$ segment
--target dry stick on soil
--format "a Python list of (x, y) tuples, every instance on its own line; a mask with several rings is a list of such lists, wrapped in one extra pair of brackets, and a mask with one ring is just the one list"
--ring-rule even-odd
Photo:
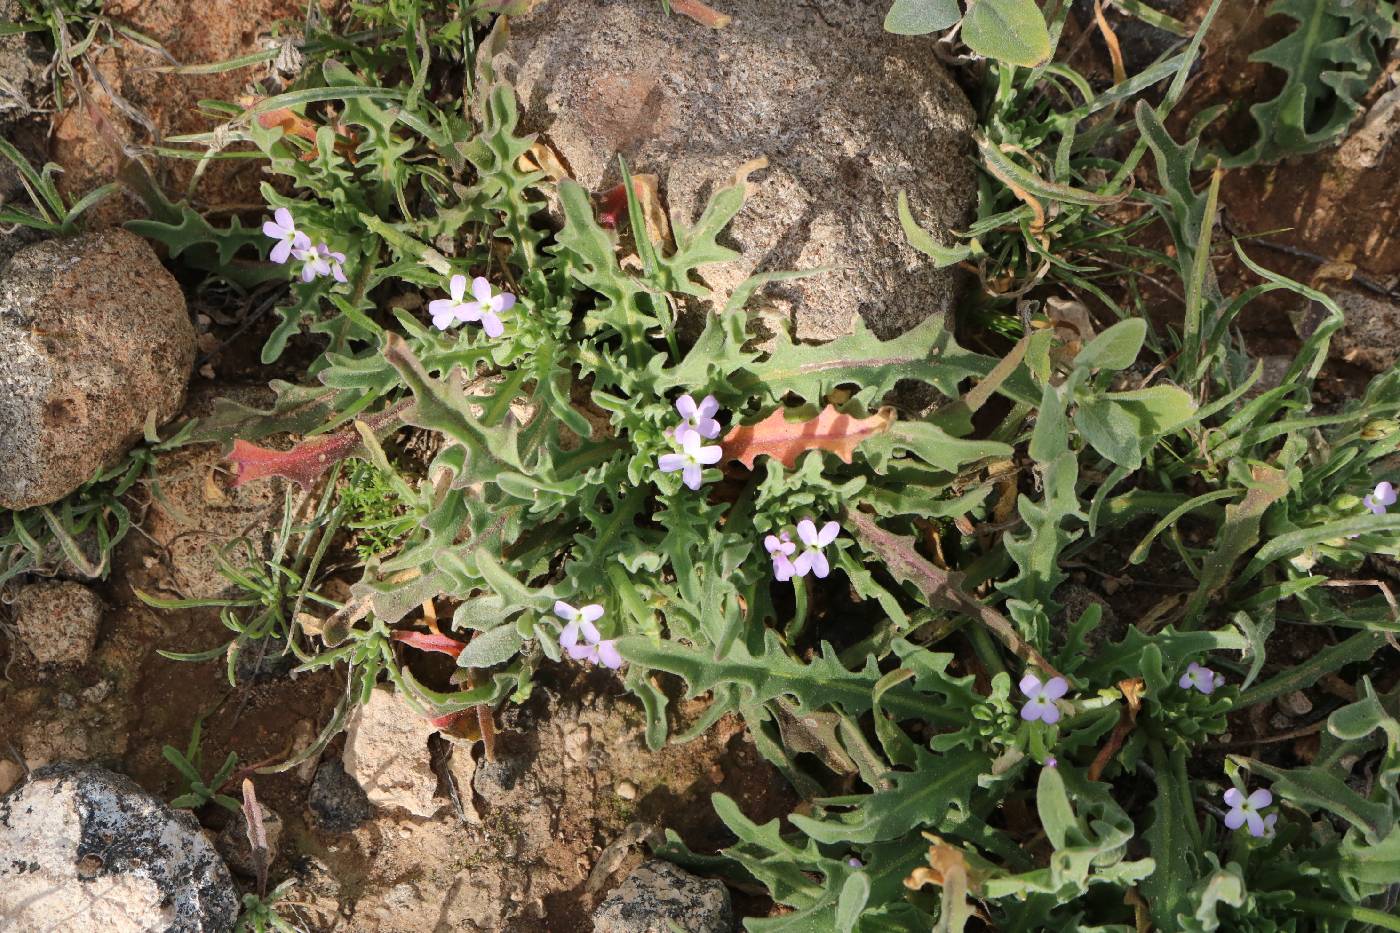
[[(1392, 613), (1392, 617), (1396, 622), (1400, 622), (1400, 606), (1388, 585), (1380, 579), (1350, 580), (1335, 579), (1330, 579), (1323, 582), (1322, 586), (1335, 587), (1374, 586), (1380, 589)], [(1400, 652), (1400, 642), (1398, 642), (1394, 633), (1388, 631), (1383, 633), (1389, 645), (1396, 650)]]
[(961, 587), (962, 574), (940, 569), (917, 553), (912, 540), (894, 535), (879, 527), (869, 516), (854, 510), (848, 510), (843, 514), (846, 520), (871, 549), (883, 559), (889, 572), (898, 579), (909, 581), (918, 588), (933, 607), (945, 609), (971, 616), (987, 627), (1016, 656), (1054, 676), (1064, 676), (1018, 634), (1010, 621), (998, 611), (966, 593)]

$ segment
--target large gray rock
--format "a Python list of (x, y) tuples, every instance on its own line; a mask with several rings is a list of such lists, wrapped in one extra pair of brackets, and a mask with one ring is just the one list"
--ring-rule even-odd
[(102, 601), (94, 592), (81, 584), (65, 581), (46, 581), (29, 584), (18, 589), (12, 605), (18, 640), (39, 664), (83, 664), (87, 662), (95, 645), (103, 610)]
[(766, 310), (792, 321), (798, 339), (826, 340), (848, 333), (857, 313), (883, 338), (895, 335), (953, 306), (955, 280), (907, 245), (896, 212), (897, 193), (907, 191), (915, 218), (950, 246), (949, 230), (967, 224), (976, 193), (970, 136), (974, 117), (966, 99), (935, 57), (931, 37), (897, 37), (881, 30), (887, 0), (814, 0), (801, 4), (756, 0), (714, 0), (713, 7), (734, 17), (726, 28), (713, 30), (646, 0), (544, 0), (532, 13), (512, 19), (509, 53), (518, 63), (517, 87), (525, 130), (544, 134), (579, 182), (596, 193), (619, 182), (618, 154), (634, 173), (656, 173), (673, 217), (685, 225), (695, 223), (711, 193), (729, 182), (740, 163), (766, 156), (770, 167), (752, 175), (753, 192), (723, 241), (742, 252), (741, 258), (703, 271), (722, 304), (730, 291), (752, 272), (833, 267), (830, 272), (770, 287), (762, 297)]
[(178, 814), (124, 776), (98, 768), (63, 765), (37, 771), (28, 782), (0, 801), (0, 918), (7, 933), (36, 933), (60, 929), (67, 933), (216, 933), (233, 929), (239, 903), (229, 872), (189, 814)]
[(52, 240), (21, 248), (0, 273), (0, 508), (26, 508), (56, 501), (117, 462), (140, 437), (149, 412), (161, 423), (180, 411), (195, 352), (195, 335), (180, 288), (144, 241), (123, 229), (112, 229), (67, 240)]
[(671, 933), (674, 929), (692, 933), (729, 933), (733, 928), (732, 907), (728, 890), (721, 882), (699, 878), (668, 862), (653, 859), (642, 864), (605, 898), (593, 915), (595, 933)]

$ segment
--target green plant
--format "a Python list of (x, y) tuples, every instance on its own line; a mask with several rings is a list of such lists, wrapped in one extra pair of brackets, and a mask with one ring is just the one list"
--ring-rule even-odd
[(303, 928), (289, 922), (280, 915), (276, 905), (288, 897), (295, 882), (288, 879), (264, 896), (251, 892), (243, 894), (241, 911), (238, 920), (236, 930), (240, 933), (304, 933)]
[(60, 502), (21, 510), (0, 509), (0, 586), (24, 574), (53, 575), (60, 572), (74, 572), (89, 578), (106, 578), (110, 570), (112, 550), (124, 539), (132, 524), (128, 500), (138, 486), (149, 490), (149, 495), (161, 495), (155, 471), (156, 454), (185, 442), (180, 431), (163, 441), (159, 439), (154, 424), (147, 424), (144, 442), (133, 448), (117, 465), (94, 476), (91, 480)]
[(172, 807), (196, 809), (213, 802), (235, 814), (241, 809), (238, 800), (221, 792), (237, 767), (238, 755), (231, 751), (222, 765), (206, 783), (202, 775), (202, 738), (203, 716), (195, 722), (187, 748), (182, 752), (173, 746), (165, 745), (162, 750), (162, 755), (187, 782), (187, 791), (170, 801)]
[(120, 185), (114, 182), (93, 189), (72, 205), (68, 204), (58, 189), (53, 179), (60, 167), (50, 162), (39, 171), (7, 140), (0, 138), (0, 154), (16, 168), (20, 181), (36, 210), (31, 212), (10, 204), (0, 204), (0, 224), (11, 225), (17, 224), (60, 236), (72, 235), (83, 213), (119, 189)]
[[(884, 22), (886, 31), (904, 35), (920, 35), (959, 27), (962, 39), (973, 52), (1007, 64), (1033, 67), (1045, 63), (1051, 55), (1052, 39), (1036, 0), (968, 0), (965, 12), (960, 9), (957, 0), (894, 0)], [(1061, 3), (1061, 13), (1069, 6)]]
[(1298, 25), (1284, 38), (1251, 56), (1249, 61), (1266, 63), (1287, 73), (1278, 95), (1249, 107), (1259, 134), (1253, 144), (1236, 154), (1225, 154), (1221, 162), (1228, 166), (1243, 166), (1316, 151), (1342, 138), (1361, 107), (1361, 101), (1380, 72), (1380, 50), (1400, 36), (1400, 25), (1394, 4), (1388, 0), (1277, 0), (1268, 8), (1268, 14), (1294, 19)]
[[(757, 350), (744, 307), (759, 290), (796, 273), (758, 275), (719, 306), (700, 272), (731, 257), (722, 233), (744, 204), (749, 165), (694, 218), (673, 217), (671, 239), (653, 236), (639, 190), (620, 163), (627, 221), (605, 228), (580, 185), (547, 177), (533, 139), (519, 135), (513, 93), (490, 69), (502, 31), (477, 36), (477, 20), (399, 0), (360, 13), (384, 41), (371, 47), (312, 35), (323, 52), (292, 89), (230, 116), (291, 188), (264, 192), (276, 213), (267, 242), (298, 276), (264, 359), (309, 336), (323, 345), (305, 386), (281, 384), (267, 412), (225, 405), (186, 436), (229, 441), (240, 483), (280, 476), (318, 494), (321, 542), (346, 523), (393, 529), (361, 562), (349, 601), (309, 630), (299, 615), (269, 610), (310, 592), (314, 570), (265, 570), (247, 606), (312, 669), (342, 668), (346, 693), (307, 755), (320, 750), (383, 675), (418, 714), (436, 721), (529, 692), (547, 662), (627, 665), (621, 680), (643, 706), (649, 745), (694, 738), (727, 713), (743, 718), (757, 747), (811, 804), (788, 821), (756, 825), (724, 796), (714, 804), (739, 841), (719, 856), (690, 853), (672, 836), (666, 855), (764, 889), (791, 911), (749, 929), (962, 930), (977, 912), (999, 929), (1322, 930), (1397, 929), (1387, 911), (1400, 819), (1398, 696), (1356, 676), (1356, 700), (1329, 712), (1322, 748), (1306, 763), (1276, 752), (1227, 759), (1213, 747), (1249, 708), (1371, 659), (1400, 626), (1384, 596), (1350, 598), (1355, 569), (1376, 554), (1394, 554), (1400, 522), (1372, 492), (1399, 440), (1397, 372), (1377, 376), (1361, 399), (1319, 414), (1311, 390), (1342, 312), (1325, 296), (1236, 255), (1261, 283), (1227, 296), (1213, 272), (1219, 179), (1192, 179), (1196, 143), (1178, 144), (1164, 128), (1202, 41), (1099, 94), (1067, 65), (988, 66), (980, 154), (986, 172), (978, 221), (956, 248), (939, 247), (901, 210), (912, 242), (942, 263), (976, 260), (987, 294), (972, 311), (1002, 322), (974, 353), (939, 319), (885, 342), (863, 329), (816, 348), (782, 335)], [(1262, 388), (1233, 327), (1248, 303), (1280, 289), (1325, 309), (1280, 386)], [(1113, 568), (1154, 561), (1172, 591), (1145, 617), (1114, 626), (1100, 604), (1067, 612), (1070, 570)], [(213, 228), (185, 209), (185, 221), (142, 224), (176, 253), (200, 246), (227, 266), (251, 252), (249, 230)], [(685, 734), (674, 736), (656, 673), (674, 675), (709, 706)], [(1164, 273), (1181, 292), (1181, 325), (1154, 332), (1139, 283)], [(1055, 288), (1096, 305), (1075, 334), (1041, 311)], [(445, 690), (421, 682), (411, 661), (417, 650), (449, 654), (460, 669)], [(934, 402), (912, 417), (881, 406), (901, 380), (921, 382)], [(1303, 664), (1282, 664), (1274, 648), (1285, 625), (1322, 645)], [(430, 453), (421, 469), (387, 452), (408, 428)], [(453, 605), (449, 634), (417, 630), (423, 605)], [(705, 307), (700, 335), (686, 342), (677, 319)], [(283, 431), (307, 436), (289, 451), (254, 443)], [(539, 222), (548, 193), (563, 220), (557, 232)], [(1171, 82), (1156, 108), (1136, 98), (1161, 81)], [(459, 75), (470, 75), (460, 113), (450, 105)]]
[(222, 623), (235, 635), (228, 643), (200, 653), (159, 652), (171, 660), (198, 662), (224, 657), (229, 685), (236, 685), (239, 658), (256, 651), (255, 665), (279, 641), (281, 654), (292, 653), (305, 663), (313, 658), (304, 646), (300, 625), (296, 622), (306, 606), (338, 609), (340, 604), (321, 595), (314, 587), (331, 543), (342, 522), (343, 506), (332, 504), (333, 486), (321, 497), (313, 514), (300, 524), (297, 520), (298, 504), (290, 487), (285, 494), (280, 527), (275, 535), (269, 555), (263, 556), (260, 543), (241, 537), (216, 555), (217, 569), (236, 592), (230, 598), (164, 599), (136, 590), (135, 595), (149, 606), (161, 609), (219, 608)]

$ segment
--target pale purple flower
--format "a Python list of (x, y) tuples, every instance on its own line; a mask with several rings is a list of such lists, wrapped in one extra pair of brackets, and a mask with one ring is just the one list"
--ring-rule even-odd
[(687, 430), (697, 431), (703, 438), (712, 439), (719, 435), (721, 426), (714, 416), (719, 410), (719, 404), (713, 395), (708, 395), (697, 404), (691, 394), (685, 394), (676, 399), (675, 408), (684, 420), (675, 430), (679, 432)]
[(486, 278), (478, 276), (472, 281), (472, 292), (476, 300), (468, 314), (464, 319), (468, 321), (480, 321), (487, 336), (494, 339), (502, 335), (504, 328), (499, 315), (511, 309), (517, 300), (513, 293), (505, 292), (494, 294), (493, 289)]
[(469, 316), (474, 309), (475, 302), (464, 302), (467, 281), (464, 275), (458, 274), (452, 276), (449, 283), (450, 298), (438, 299), (429, 302), (428, 307), (434, 327), (445, 332), (452, 324), (477, 319)]
[(282, 264), (288, 261), (294, 249), (303, 250), (310, 248), (309, 238), (296, 228), (293, 216), (287, 208), (278, 208), (274, 213), (274, 221), (264, 221), (262, 230), (265, 235), (278, 241), (272, 249), (269, 257), (274, 263)]
[(859, 870), (864, 867), (863, 863), (859, 858), (853, 857), (847, 858), (847, 865), (853, 869)]
[(799, 577), (805, 576), (809, 571), (819, 578), (826, 578), (830, 571), (830, 564), (822, 549), (834, 541), (842, 529), (836, 521), (828, 521), (819, 531), (811, 519), (802, 519), (797, 526), (798, 536), (806, 547), (793, 562), (794, 574)]
[(567, 623), (560, 632), (559, 645), (572, 659), (594, 663), (601, 663), (614, 670), (621, 666), (622, 660), (616, 649), (615, 639), (603, 640), (595, 623), (605, 612), (600, 604), (592, 604), (577, 608), (562, 601), (556, 601), (553, 612)]
[(1058, 764), (1057, 758), (1053, 756), (1048, 756), (1044, 763), (1044, 768), (1057, 768)]
[(1388, 507), (1397, 503), (1397, 494), (1394, 486), (1389, 481), (1383, 481), (1378, 484), (1372, 493), (1363, 498), (1363, 505), (1375, 515), (1386, 515)]
[(1228, 829), (1235, 830), (1246, 824), (1251, 835), (1255, 837), (1262, 837), (1271, 833), (1277, 820), (1277, 814), (1270, 814), (1267, 818), (1261, 811), (1272, 804), (1273, 798), (1269, 790), (1261, 788), (1254, 791), (1246, 797), (1240, 790), (1232, 787), (1224, 793), (1224, 802), (1231, 807), (1223, 820)]
[(1060, 712), (1054, 701), (1064, 696), (1068, 690), (1068, 683), (1063, 677), (1055, 676), (1043, 683), (1035, 673), (1027, 673), (1019, 683), (1020, 690), (1030, 699), (1021, 709), (1021, 718), (1028, 721), (1042, 721), (1051, 725), (1060, 719)]
[(323, 242), (312, 247), (293, 250), (296, 258), (304, 260), (301, 276), (303, 282), (309, 282), (318, 277), (329, 275), (342, 284), (347, 282), (342, 266), (346, 259), (345, 254), (333, 251)]
[(772, 560), (775, 579), (781, 582), (785, 582), (791, 579), (795, 573), (795, 568), (791, 558), (796, 549), (796, 544), (792, 542), (788, 534), (785, 530), (778, 535), (767, 535), (764, 540), (764, 545)]
[(1201, 694), (1210, 695), (1217, 688), (1224, 685), (1225, 677), (1207, 667), (1192, 661), (1188, 666), (1187, 670), (1179, 679), (1179, 686), (1183, 689), (1197, 689)]
[(718, 445), (702, 446), (702, 437), (698, 431), (683, 429), (676, 434), (682, 445), (682, 451), (663, 454), (658, 459), (658, 469), (665, 473), (682, 471), (684, 484), (692, 490), (698, 490), (701, 484), (704, 466), (718, 463), (722, 456), (722, 449)]

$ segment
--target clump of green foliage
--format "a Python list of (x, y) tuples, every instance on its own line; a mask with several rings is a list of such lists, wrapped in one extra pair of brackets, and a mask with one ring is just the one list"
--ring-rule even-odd
[(1362, 100), (1382, 71), (1382, 49), (1400, 38), (1400, 24), (1394, 3), (1389, 0), (1276, 0), (1267, 8), (1270, 15), (1291, 17), (1297, 23), (1283, 39), (1251, 56), (1249, 61), (1268, 64), (1287, 73), (1282, 87), (1274, 97), (1249, 107), (1259, 134), (1253, 144), (1236, 154), (1226, 154), (1224, 165), (1237, 166), (1268, 162), (1315, 151), (1340, 140), (1361, 110)]
[[(779, 334), (770, 350), (754, 349), (745, 304), (782, 273), (750, 279), (685, 343), (676, 318), (712, 298), (702, 270), (733, 257), (721, 235), (744, 204), (746, 177), (718, 190), (699, 218), (673, 217), (673, 242), (652, 239), (624, 165), (628, 229), (603, 228), (586, 191), (535, 169), (510, 90), (491, 67), (502, 36), (480, 15), (396, 0), (356, 10), (376, 42), (340, 42), (317, 32), (301, 76), (235, 118), (218, 139), (250, 142), (288, 186), (264, 191), (312, 241), (344, 254), (345, 282), (326, 275), (292, 283), (264, 359), (309, 336), (323, 347), (304, 386), (281, 385), (269, 412), (226, 405), (187, 436), (233, 439), (242, 480), (276, 474), (322, 490), (322, 541), (342, 522), (393, 530), (363, 562), (349, 601), (313, 631), (271, 606), (311, 593), (309, 569), (255, 587), (257, 625), (235, 616), (241, 639), (282, 638), (307, 669), (341, 668), (347, 689), (314, 754), (383, 676), (419, 714), (434, 718), (528, 694), (542, 664), (564, 660), (558, 602), (603, 607), (597, 626), (627, 663), (621, 679), (643, 704), (649, 744), (689, 740), (729, 712), (743, 718), (757, 747), (811, 804), (789, 822), (756, 825), (723, 795), (714, 804), (739, 841), (719, 856), (695, 855), (671, 837), (668, 856), (766, 889), (790, 914), (747, 923), (750, 930), (961, 930), (978, 914), (1000, 929), (1353, 930), (1400, 928), (1388, 913), (1400, 832), (1400, 731), (1395, 694), (1358, 677), (1355, 701), (1329, 711), (1319, 753), (1308, 763), (1224, 755), (1213, 743), (1249, 708), (1370, 660), (1400, 626), (1384, 596), (1354, 596), (1355, 571), (1376, 554), (1395, 555), (1400, 518), (1361, 507), (1399, 443), (1400, 373), (1387, 372), (1338, 410), (1315, 411), (1312, 387), (1342, 313), (1326, 296), (1268, 271), (1229, 243), (1260, 284), (1227, 296), (1213, 273), (1219, 176), (1197, 183), (1194, 142), (1179, 144), (1164, 128), (1200, 43), (1100, 94), (1067, 65), (989, 65), (979, 153), (986, 174), (978, 220), (959, 246), (936, 245), (903, 210), (912, 241), (939, 261), (979, 264), (987, 305), (1015, 323), (995, 355), (965, 349), (939, 319), (885, 342), (864, 330), (816, 348)], [(889, 420), (839, 452), (824, 446), (707, 470), (692, 486), (657, 465), (677, 448), (675, 399), (713, 395), (731, 426), (814, 417), (828, 405), (863, 423), (902, 379), (921, 382), (939, 397), (924, 415)], [(1068, 571), (1111, 553), (1155, 564), (1182, 586), (1151, 622), (1110, 631), (1099, 606), (1066, 616)], [(1325, 311), (1279, 386), (1262, 386), (1233, 325), (1248, 303), (1280, 289)], [(501, 334), (433, 328), (392, 296), (445, 291), (452, 275), (485, 277), (517, 299)], [(188, 209), (138, 228), (212, 268), (235, 267), (271, 243), (242, 227), (216, 229)], [(763, 540), (806, 519), (839, 523), (828, 580), (777, 581)], [(1029, 295), (1052, 285), (1093, 301), (1109, 319), (1093, 336), (1068, 337)], [(1171, 274), (1183, 295), (1180, 326), (1153, 334), (1136, 281), (1151, 268)], [(381, 444), (404, 424), (439, 436), (441, 445), (423, 472), (396, 469)], [(1269, 833), (1229, 832), (1223, 793), (1270, 787)], [(673, 675), (710, 705), (687, 733), (673, 737), (657, 672)], [(423, 648), (455, 655), (461, 676), (445, 691), (420, 682), (404, 655)], [(1313, 633), (1325, 646), (1296, 666), (1269, 658), (1283, 631)], [(1065, 684), (1052, 717), (1026, 718), (1026, 677)], [(411, 631), (425, 601), (454, 605), (449, 637)], [(286, 430), (312, 436), (290, 452), (255, 450), (248, 443)], [(1173, 242), (1171, 252), (1135, 246), (1132, 235), (1152, 224)], [(1186, 679), (1204, 661), (1225, 681), (1207, 692)], [(557, 196), (561, 228), (542, 223), (546, 194)], [(1139, 98), (1162, 81), (1168, 90), (1156, 108)], [(1109, 207), (1135, 210), (1131, 221), (1104, 219)], [(333, 464), (362, 460), (340, 484)]]

